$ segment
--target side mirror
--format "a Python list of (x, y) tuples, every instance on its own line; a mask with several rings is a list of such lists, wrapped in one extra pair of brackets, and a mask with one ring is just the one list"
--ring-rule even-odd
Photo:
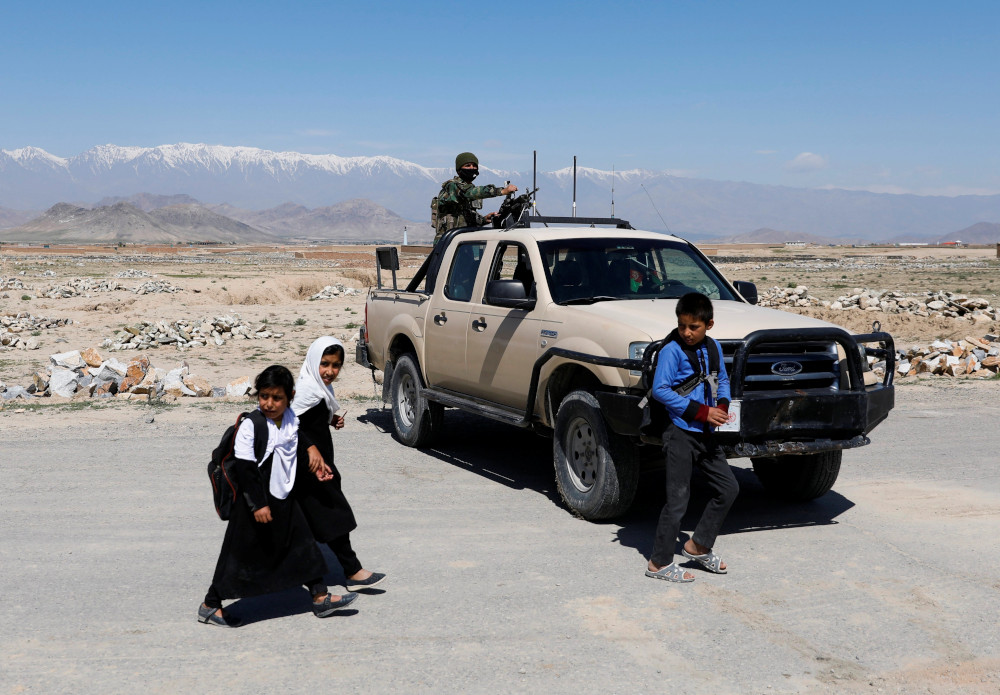
[(534, 309), (536, 302), (535, 298), (528, 298), (523, 282), (512, 279), (494, 280), (488, 284), (486, 290), (486, 304), (529, 311)]
[(734, 281), (733, 285), (738, 292), (752, 305), (756, 305), (758, 301), (758, 294), (756, 286), (753, 282), (745, 281)]

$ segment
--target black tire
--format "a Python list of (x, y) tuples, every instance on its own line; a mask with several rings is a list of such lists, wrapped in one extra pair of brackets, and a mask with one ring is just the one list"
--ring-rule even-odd
[(420, 448), (432, 444), (442, 429), (444, 408), (441, 404), (429, 402), (422, 395), (423, 384), (416, 357), (411, 354), (404, 354), (399, 358), (393, 370), (391, 393), (391, 404), (394, 424), (398, 438), (404, 445)]
[(818, 498), (826, 493), (832, 488), (838, 477), (842, 460), (842, 450), (809, 454), (754, 458), (752, 462), (754, 471), (766, 490), (776, 496), (789, 501), (806, 501)]
[(635, 496), (638, 483), (639, 463), (632, 443), (629, 439), (608, 430), (595, 396), (585, 391), (578, 390), (566, 395), (559, 407), (555, 421), (553, 441), (553, 453), (556, 483), (560, 494), (568, 508), (583, 519), (595, 520), (612, 518), (622, 514), (629, 508)]

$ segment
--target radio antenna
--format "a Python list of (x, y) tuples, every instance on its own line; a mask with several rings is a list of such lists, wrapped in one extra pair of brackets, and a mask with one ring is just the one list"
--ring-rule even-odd
[(667, 232), (672, 234), (672, 232), (657, 208), (651, 196), (646, 188), (641, 182), (640, 185), (645, 192), (650, 201), (652, 206), (661, 220)]
[(577, 208), (576, 197), (577, 169), (577, 158), (574, 154), (573, 161), (573, 194), (572, 213), (572, 217), (576, 217)]
[[(532, 186), (533, 190), (537, 190), (537, 150), (533, 150), (533, 184)], [(535, 196), (533, 194), (531, 201), (532, 212), (532, 216), (537, 215), (536, 202)]]
[(614, 204), (614, 197), (615, 175), (615, 168), (613, 164), (612, 174), (611, 197), (611, 217), (613, 218), (615, 217)]

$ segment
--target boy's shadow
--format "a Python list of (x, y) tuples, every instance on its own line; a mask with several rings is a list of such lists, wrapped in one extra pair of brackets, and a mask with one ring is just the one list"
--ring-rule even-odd
[[(836, 517), (854, 506), (853, 502), (833, 490), (814, 500), (803, 502), (789, 502), (780, 500), (766, 492), (752, 468), (732, 467), (740, 488), (740, 492), (723, 525), (719, 538), (733, 534), (813, 526), (837, 524)], [(617, 521), (622, 527), (618, 529), (616, 540), (624, 546), (634, 548), (647, 559), (652, 551), (653, 541), (660, 512), (665, 501), (664, 471), (660, 468), (641, 473), (638, 494), (629, 512)], [(675, 552), (679, 560), (684, 560), (680, 553), (681, 545), (689, 538), (709, 498), (708, 490), (701, 472), (697, 470), (692, 479), (692, 493), (687, 512), (682, 520), (680, 537)], [(693, 561), (678, 564), (695, 565)]]

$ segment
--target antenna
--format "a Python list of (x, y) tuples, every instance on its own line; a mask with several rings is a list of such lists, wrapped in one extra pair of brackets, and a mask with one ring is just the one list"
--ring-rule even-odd
[(615, 168), (613, 164), (612, 174), (611, 197), (611, 217), (613, 218), (615, 217), (614, 206), (614, 197), (615, 175)]
[(577, 158), (574, 154), (573, 161), (573, 194), (572, 213), (572, 217), (576, 217), (577, 208), (576, 199), (577, 166)]
[(657, 208), (651, 196), (646, 188), (641, 182), (640, 185), (647, 195), (654, 209), (661, 220), (667, 232), (672, 234), (672, 232)]
[[(533, 182), (532, 189), (537, 191), (537, 150), (533, 150)], [(532, 196), (531, 203), (532, 211), (532, 215), (537, 215), (536, 205), (536, 201), (535, 196)]]

